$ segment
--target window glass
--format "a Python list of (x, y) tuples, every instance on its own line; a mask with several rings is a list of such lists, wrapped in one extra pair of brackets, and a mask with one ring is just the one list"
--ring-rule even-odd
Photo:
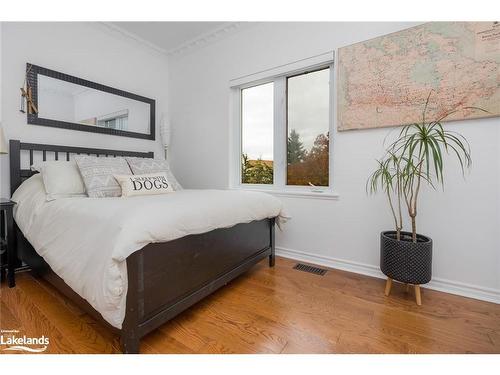
[(287, 185), (318, 186), (329, 186), (329, 113), (330, 93), (329, 86), (330, 68), (307, 73), (287, 78)]
[(241, 148), (242, 152), (241, 159), (241, 182), (251, 184), (273, 184), (273, 142), (274, 110), (274, 83), (269, 83), (247, 88), (241, 90)]

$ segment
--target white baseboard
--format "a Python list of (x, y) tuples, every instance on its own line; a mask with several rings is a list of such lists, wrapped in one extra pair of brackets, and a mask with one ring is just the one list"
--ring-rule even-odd
[[(380, 270), (378, 266), (346, 260), (338, 259), (321, 255), (318, 255), (280, 247), (276, 247), (276, 255), (291, 259), (323, 266), (361, 274), (379, 278), (387, 278)], [(434, 278), (431, 282), (425, 285), (426, 288), (476, 299), (500, 304), (500, 290), (496, 289), (488, 288), (460, 282), (438, 278)]]

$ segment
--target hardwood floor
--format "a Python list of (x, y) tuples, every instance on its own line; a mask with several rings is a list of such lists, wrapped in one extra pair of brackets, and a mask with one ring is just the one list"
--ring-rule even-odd
[[(394, 282), (389, 298), (384, 295), (384, 280), (336, 270), (329, 270), (325, 276), (314, 275), (292, 269), (294, 261), (278, 257), (275, 269), (268, 268), (267, 262), (261, 262), (255, 268), (147, 336), (141, 341), (141, 353), (500, 353), (500, 305), (461, 297), (422, 288), (422, 306), (416, 306), (412, 288), (407, 294), (404, 285)], [(0, 329), (19, 329), (19, 335), (36, 336), (44, 335), (50, 337), (49, 353), (119, 353), (118, 338), (99, 325), (45, 282), (37, 280), (28, 273), (19, 273), (16, 288), (10, 289), (3, 283), (0, 292)]]

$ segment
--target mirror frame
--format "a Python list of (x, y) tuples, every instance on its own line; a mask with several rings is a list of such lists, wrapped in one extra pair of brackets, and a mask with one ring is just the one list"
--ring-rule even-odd
[(32, 64), (27, 63), (26, 70), (26, 77), (28, 85), (32, 88), (32, 99), (37, 109), (38, 107), (38, 74), (86, 87), (135, 100), (143, 102), (150, 105), (150, 125), (149, 134), (92, 126), (69, 122), (43, 118), (38, 116), (38, 113), (27, 114), (27, 120), (28, 124), (52, 127), (112, 135), (129, 137), (152, 140), (155, 140), (155, 100), (125, 91), (76, 77)]

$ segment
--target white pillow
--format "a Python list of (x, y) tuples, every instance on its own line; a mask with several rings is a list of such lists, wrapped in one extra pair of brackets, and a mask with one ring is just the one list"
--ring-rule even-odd
[(11, 200), (17, 203), (13, 208), (14, 217), (19, 227), (23, 233), (28, 233), (34, 219), (39, 208), (46, 204), (46, 192), (44, 187), (42, 175), (38, 173), (23, 181), (21, 184), (16, 190), (12, 196)]
[(170, 169), (169, 165), (167, 161), (163, 159), (142, 158), (134, 157), (126, 157), (125, 159), (129, 165), (131, 170), (133, 174), (137, 175), (149, 173), (157, 173), (162, 172), (166, 173), (168, 179), (172, 186), (175, 191), (182, 190), (182, 187), (176, 179)]
[(114, 178), (117, 180), (121, 187), (122, 197), (145, 195), (150, 195), (170, 193), (174, 192), (172, 185), (164, 171), (159, 173), (153, 173), (138, 175), (114, 175)]
[(48, 201), (59, 198), (72, 197), (79, 197), (86, 196), (84, 183), (75, 161), (46, 161), (32, 166), (32, 169), (40, 172), (42, 176)]

